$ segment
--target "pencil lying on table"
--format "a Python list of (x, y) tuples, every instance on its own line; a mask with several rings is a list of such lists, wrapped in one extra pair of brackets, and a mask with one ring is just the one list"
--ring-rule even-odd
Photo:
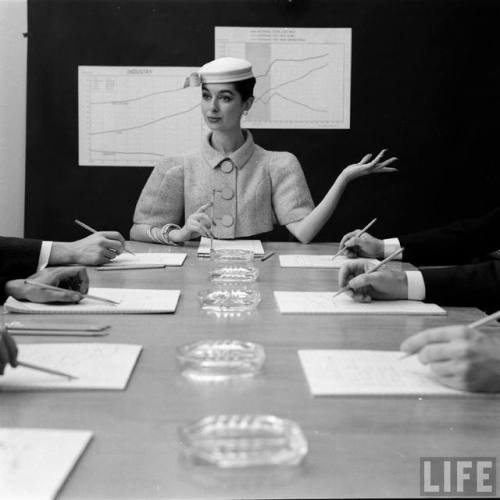
[(264, 261), (268, 259), (274, 255), (276, 253), (273, 251), (269, 251), (265, 253), (260, 257), (261, 262), (262, 261)]
[[(394, 252), (386, 258), (380, 262), (372, 268), (361, 274), (370, 274), (376, 271), (382, 266), (391, 260), (398, 255), (403, 252), (404, 248), (402, 247)], [(332, 298), (334, 298), (350, 289), (349, 288), (349, 286), (344, 286), (335, 293)]]
[(74, 322), (61, 324), (57, 323), (29, 323), (17, 321), (5, 322), (5, 327), (11, 332), (22, 330), (45, 331), (58, 331), (81, 332), (100, 332), (108, 329), (112, 326), (105, 324), (79, 324)]
[(74, 290), (70, 290), (50, 285), (38, 282), (26, 278), (25, 283), (44, 289), (56, 291), (61, 291), (66, 292), (71, 291), (81, 294), (82, 298), (86, 298), (107, 303), (110, 303), (115, 305), (120, 304), (120, 301), (117, 301), (110, 299), (83, 293)]
[(30, 369), (50, 374), (65, 377), (71, 380), (76, 380), (78, 377), (72, 375), (64, 372), (62, 372), (44, 367), (21, 361), (17, 360), (17, 366), (21, 366)]
[[(77, 219), (75, 219), (74, 222), (83, 228), (87, 230), (92, 233), (96, 233), (99, 232), (95, 229)], [(124, 251), (130, 254), (135, 256), (136, 254), (124, 245)]]
[[(369, 222), (357, 235), (356, 237), (358, 237), (362, 235), (366, 232), (367, 232), (370, 227), (376, 222), (377, 218), (375, 218)], [(345, 251), (347, 247), (346, 248), (345, 246), (338, 250), (338, 251), (332, 258), (332, 260), (339, 256), (340, 255)]]

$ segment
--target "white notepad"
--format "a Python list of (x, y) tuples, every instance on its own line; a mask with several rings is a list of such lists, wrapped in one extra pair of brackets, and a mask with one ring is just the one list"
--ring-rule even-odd
[[(225, 240), (213, 239), (213, 249), (217, 250), (225, 248), (231, 249), (246, 250), (252, 251), (256, 256), (260, 256), (264, 254), (264, 250), (260, 240)], [(204, 255), (208, 256), (210, 253), (210, 239), (203, 236), (200, 240), (198, 251), (198, 255)]]
[(341, 395), (472, 395), (470, 393), (449, 388), (439, 383), (434, 377), (429, 367), (421, 364), (415, 355), (402, 359), (403, 353), (399, 351), (339, 350), (299, 350), (298, 354), (311, 392), (314, 396)]
[(119, 301), (119, 304), (106, 303), (85, 298), (79, 304), (44, 304), (19, 301), (10, 296), (5, 303), (5, 307), (9, 312), (20, 313), (45, 314), (124, 314), (171, 313), (175, 312), (180, 294), (180, 290), (133, 289), (117, 288), (89, 288), (88, 294)]
[(281, 267), (301, 268), (340, 268), (343, 264), (345, 262), (353, 259), (349, 259), (343, 255), (340, 255), (332, 259), (333, 255), (317, 255), (295, 254), (288, 255), (280, 255), (279, 258)]
[(25, 428), (0, 428), (0, 498), (8, 500), (26, 500), (30, 499), (49, 500), (55, 498), (59, 490), (71, 472), (92, 437), (92, 432), (77, 430), (37, 429)]
[(22, 367), (12, 368), (9, 364), (5, 369), (4, 377), (0, 377), (0, 391), (9, 390), (62, 389), (66, 390), (70, 389), (121, 390), (125, 389), (143, 346), (138, 345), (98, 343), (54, 343), (46, 344), (18, 344), (18, 359), (28, 363), (59, 371), (78, 377), (74, 380)]
[(278, 305), (279, 309), (282, 314), (363, 314), (406, 315), (447, 315), (446, 311), (437, 305), (418, 301), (399, 300), (391, 301), (373, 301), (369, 303), (357, 303), (346, 294), (342, 294), (333, 299), (334, 292), (309, 292), (275, 291), (274, 295)]
[(100, 270), (104, 268), (106, 269), (119, 268), (128, 269), (141, 268), (143, 269), (149, 266), (155, 267), (162, 266), (182, 266), (187, 255), (186, 253), (137, 253), (133, 255), (126, 253), (122, 253), (110, 262), (97, 268)]

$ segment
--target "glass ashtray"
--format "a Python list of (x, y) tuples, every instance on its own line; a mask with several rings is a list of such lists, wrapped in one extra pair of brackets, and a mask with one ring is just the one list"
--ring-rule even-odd
[(225, 286), (213, 287), (209, 289), (200, 291), (198, 296), (202, 309), (209, 311), (235, 312), (238, 311), (251, 311), (255, 309), (261, 300), (261, 294), (254, 288), (243, 285), (241, 286)]
[(237, 468), (275, 465), (279, 466), (299, 464), (307, 454), (308, 448), (307, 442), (298, 424), (290, 420), (282, 419), (272, 415), (212, 415), (181, 427), (179, 433), (184, 455), (194, 463), (209, 464), (224, 468)]
[(252, 282), (256, 280), (259, 273), (258, 269), (254, 266), (253, 261), (254, 256), (253, 251), (237, 249), (223, 248), (212, 251), (210, 256), (211, 260), (211, 269), (209, 273), (209, 277), (211, 281), (248, 282)]
[(177, 359), (180, 365), (183, 375), (191, 379), (212, 381), (223, 380), (234, 377), (248, 377), (257, 374), (261, 369), (265, 359), (264, 348), (259, 344), (228, 339), (224, 340), (214, 340), (210, 339), (182, 346), (177, 348)]

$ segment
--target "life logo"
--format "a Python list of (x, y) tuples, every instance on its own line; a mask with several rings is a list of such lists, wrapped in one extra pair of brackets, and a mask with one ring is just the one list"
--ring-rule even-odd
[(425, 496), (466, 496), (487, 497), (496, 495), (496, 457), (421, 457), (420, 462), (420, 495)]

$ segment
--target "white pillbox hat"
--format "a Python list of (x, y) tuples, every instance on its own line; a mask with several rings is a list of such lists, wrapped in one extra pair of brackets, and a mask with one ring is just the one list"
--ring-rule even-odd
[(198, 86), (205, 83), (228, 83), (240, 81), (252, 78), (253, 76), (251, 63), (244, 59), (229, 57), (223, 57), (214, 60), (202, 66), (197, 73), (194, 73), (187, 77), (185, 82), (184, 87), (193, 86)]

